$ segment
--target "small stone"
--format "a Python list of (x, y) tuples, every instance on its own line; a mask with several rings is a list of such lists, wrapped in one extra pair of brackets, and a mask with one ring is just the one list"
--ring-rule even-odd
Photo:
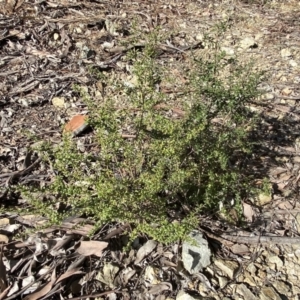
[(9, 242), (9, 240), (8, 236), (1, 234), (0, 235), (0, 243), (4, 243), (5, 244)]
[(53, 39), (56, 40), (58, 40), (60, 36), (59, 35), (58, 33), (54, 33), (53, 35)]
[(129, 76), (126, 80), (125, 82), (124, 80), (124, 85), (129, 88), (134, 88), (138, 85), (139, 81), (138, 83), (138, 77), (135, 75), (131, 76)]
[(281, 300), (282, 298), (275, 292), (274, 288), (270, 287), (263, 287), (261, 290), (261, 292), (259, 296), (259, 299), (262, 300)]
[(217, 276), (219, 283), (220, 288), (224, 288), (228, 282), (228, 279), (226, 277), (222, 276)]
[(60, 108), (64, 108), (65, 106), (65, 97), (53, 97), (52, 100), (52, 104), (56, 107)]
[(95, 99), (103, 98), (102, 97), (102, 93), (98, 90), (96, 90), (95, 93)]
[(84, 46), (85, 45), (81, 42), (76, 42), (75, 46), (79, 49), (82, 49)]
[(263, 95), (263, 98), (267, 100), (273, 100), (275, 96), (273, 96), (275, 95), (271, 93), (267, 93)]
[(207, 295), (209, 292), (209, 288), (202, 282), (200, 282), (197, 288), (197, 289), (201, 296), (207, 296)]
[(289, 260), (285, 260), (285, 264), (284, 262), (285, 267), (289, 270), (294, 270), (295, 268), (295, 263)]
[(270, 203), (272, 200), (272, 196), (270, 193), (269, 195), (264, 193), (262, 193), (258, 195), (259, 204), (262, 205), (264, 205)]
[(257, 284), (254, 279), (252, 274), (249, 273), (251, 272), (245, 271), (244, 273), (244, 277), (243, 282), (248, 284), (250, 286), (256, 287), (257, 285)]
[(257, 277), (255, 278), (257, 278), (257, 282), (261, 282), (265, 280), (267, 276), (267, 275), (266, 271), (265, 271), (261, 269), (259, 269), (257, 273)]
[(256, 43), (254, 38), (250, 37), (248, 37), (244, 38), (244, 39), (240, 41), (240, 44), (241, 48), (245, 49), (257, 47), (257, 43)]
[(101, 45), (102, 48), (105, 49), (110, 49), (114, 47), (115, 45), (114, 41), (110, 42), (103, 42)]
[(284, 95), (289, 96), (292, 92), (293, 91), (289, 88), (287, 87), (281, 90), (281, 94)]
[(273, 285), (274, 287), (279, 293), (287, 296), (291, 291), (291, 290), (290, 286), (286, 283), (285, 282), (276, 280), (276, 281), (273, 282)]
[(11, 220), (8, 218), (4, 218), (0, 219), (0, 226), (2, 226), (7, 225), (11, 223)]
[(290, 106), (295, 106), (296, 104), (296, 100), (292, 100), (290, 99), (285, 102)]
[(290, 49), (286, 48), (284, 49), (282, 49), (281, 52), (280, 51), (282, 57), (288, 57), (292, 55)]
[(144, 279), (148, 281), (149, 282), (151, 283), (149, 284), (159, 284), (160, 282), (157, 277), (157, 274), (159, 274), (159, 270), (158, 269), (151, 266), (147, 266), (145, 270)]
[(289, 63), (292, 67), (297, 67), (298, 65), (298, 63), (294, 60), (290, 60)]
[(232, 280), (235, 273), (238, 269), (239, 268), (239, 264), (238, 263), (234, 261), (224, 260), (219, 259), (214, 262), (217, 267)]
[(292, 292), (291, 290), (292, 294), (296, 295), (299, 294), (300, 294), (300, 288), (294, 284), (292, 284)]
[(295, 264), (295, 273), (297, 277), (298, 275), (298, 279), (300, 276), (300, 266), (297, 264)]
[(18, 102), (25, 107), (28, 107), (29, 105), (28, 101), (26, 100), (28, 99), (20, 99)]
[(285, 76), (282, 76), (280, 79), (281, 82), (287, 82), (288, 80), (289, 79)]
[(182, 290), (180, 291), (179, 291), (176, 297), (176, 300), (192, 300), (201, 299), (203, 298), (197, 297), (193, 297), (187, 293)]
[(202, 33), (198, 33), (196, 37), (196, 40), (199, 41), (203, 41), (204, 39), (204, 34)]
[(236, 289), (236, 292), (242, 296), (245, 298), (243, 299), (252, 300), (257, 300), (256, 296), (247, 288), (245, 284), (239, 284)]
[(257, 269), (253, 263), (250, 263), (247, 268), (247, 272), (248, 270), (251, 274), (255, 274), (257, 271)]
[(65, 126), (65, 127), (64, 131), (67, 132), (72, 133), (73, 136), (75, 136), (83, 132), (88, 126), (87, 120), (87, 116), (81, 115), (75, 115)]
[(234, 49), (233, 49), (229, 47), (221, 47), (221, 51), (223, 51), (227, 54), (225, 55), (232, 56), (235, 54)]
[(275, 264), (278, 272), (283, 266), (283, 263), (281, 259), (278, 256), (274, 255), (276, 256), (272, 256), (268, 257), (269, 262)]

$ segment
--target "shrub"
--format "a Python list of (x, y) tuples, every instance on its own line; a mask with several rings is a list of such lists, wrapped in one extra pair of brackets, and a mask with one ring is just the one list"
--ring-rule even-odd
[[(130, 222), (134, 227), (133, 235), (141, 232), (148, 234), (157, 240), (168, 243), (184, 237), (193, 228), (198, 225), (199, 212), (218, 212), (220, 201), (225, 212), (233, 198), (238, 205), (241, 198), (248, 193), (251, 187), (249, 178), (245, 177), (239, 161), (251, 152), (251, 145), (248, 134), (252, 124), (252, 119), (247, 107), (250, 100), (258, 94), (256, 88), (260, 75), (251, 74), (246, 66), (238, 67), (234, 66), (229, 76), (223, 81), (221, 74), (233, 61), (226, 59), (224, 53), (217, 53), (209, 59), (193, 58), (191, 67), (186, 73), (186, 84), (173, 101), (168, 94), (156, 88), (163, 80), (167, 80), (166, 69), (159, 64), (156, 40), (150, 38), (142, 51), (133, 51), (127, 56), (128, 62), (132, 63), (132, 74), (135, 78), (135, 84), (126, 85), (120, 80), (110, 80), (106, 74), (107, 85), (115, 92), (106, 97), (102, 103), (95, 101), (85, 90), (77, 87), (89, 108), (89, 121), (95, 133), (95, 140), (99, 146), (99, 153), (83, 153), (79, 151), (71, 137), (65, 136), (61, 147), (49, 147), (43, 151), (45, 160), (51, 162), (56, 175), (52, 183), (38, 190), (44, 193), (55, 195), (56, 201), (61, 201), (72, 208), (63, 215), (82, 214), (96, 219), (99, 224), (115, 221)], [(54, 220), (58, 214), (51, 207), (51, 201), (43, 203), (33, 200), (33, 205), (45, 214), (50, 214)], [(186, 112), (181, 118), (174, 118), (168, 113), (174, 104)], [(186, 208), (184, 213), (180, 213), (182, 205)], [(158, 110), (158, 103), (163, 109)]]

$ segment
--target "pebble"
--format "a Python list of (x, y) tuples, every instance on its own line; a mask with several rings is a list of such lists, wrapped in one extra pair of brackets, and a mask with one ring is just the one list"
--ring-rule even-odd
[(280, 51), (282, 57), (290, 57), (292, 55), (290, 49), (286, 48), (284, 49), (282, 49), (281, 52)]
[(64, 108), (65, 106), (65, 97), (53, 97), (52, 100), (52, 104), (56, 107), (60, 108)]

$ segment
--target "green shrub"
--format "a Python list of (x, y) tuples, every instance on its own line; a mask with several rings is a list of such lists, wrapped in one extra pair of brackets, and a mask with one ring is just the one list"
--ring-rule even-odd
[[(251, 74), (245, 66), (239, 68), (234, 66), (226, 80), (221, 79), (221, 73), (232, 61), (226, 60), (223, 53), (218, 53), (207, 60), (195, 57), (186, 73), (187, 83), (172, 102), (169, 95), (157, 89), (161, 81), (166, 79), (166, 72), (157, 59), (156, 40), (150, 39), (142, 51), (133, 51), (126, 57), (133, 65), (133, 74), (137, 80), (130, 88), (120, 80), (112, 80), (106, 75), (106, 83), (115, 93), (106, 97), (100, 105), (86, 91), (77, 87), (90, 110), (89, 121), (95, 133), (95, 139), (100, 149), (98, 153), (81, 153), (70, 137), (65, 136), (61, 147), (47, 147), (47, 151), (43, 151), (46, 161), (50, 161), (56, 175), (52, 183), (39, 190), (45, 193), (55, 195), (56, 200), (66, 204), (73, 209), (64, 213), (71, 216), (74, 212), (94, 218), (100, 224), (115, 221), (130, 222), (134, 230), (133, 234), (146, 233), (158, 240), (167, 243), (185, 237), (188, 232), (198, 224), (199, 213), (209, 212), (213, 213), (218, 212), (221, 203), (226, 212), (233, 198), (237, 205), (242, 197), (248, 193), (251, 186), (248, 178), (244, 176), (239, 161), (252, 150), (248, 135), (252, 125), (251, 115), (247, 108), (249, 101), (258, 94), (256, 88), (260, 76)], [(171, 109), (173, 104), (180, 107), (186, 112), (182, 118), (174, 118), (165, 110), (159, 110), (154, 105), (163, 104)], [(42, 205), (39, 201), (31, 202), (45, 214), (50, 214), (54, 220), (56, 215), (51, 208), (52, 202), (49, 200)], [(186, 208), (184, 214), (178, 214), (182, 205)], [(131, 136), (126, 138), (125, 133)]]

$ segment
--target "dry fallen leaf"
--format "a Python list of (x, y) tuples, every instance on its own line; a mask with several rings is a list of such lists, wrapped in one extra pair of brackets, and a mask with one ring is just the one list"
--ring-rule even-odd
[(152, 286), (150, 290), (148, 292), (149, 294), (156, 295), (162, 293), (163, 291), (172, 290), (172, 285), (169, 283), (166, 282), (158, 284)]
[(153, 240), (149, 240), (138, 250), (135, 262), (134, 263), (134, 264), (138, 264), (148, 255), (154, 250), (157, 245), (157, 242)]
[(31, 294), (26, 296), (23, 300), (36, 300), (43, 297), (48, 294), (51, 290), (56, 280), (56, 270), (54, 269), (52, 273), (50, 282), (49, 282), (43, 286), (35, 292)]
[(0, 296), (0, 300), (4, 300), (10, 290), (11, 286), (8, 286), (5, 290), (1, 292)]
[(128, 281), (136, 274), (136, 270), (129, 268), (127, 268), (122, 270), (120, 275), (122, 282), (124, 286), (127, 285)]
[(293, 203), (292, 205), (291, 201), (280, 201), (280, 202), (277, 207), (280, 209), (286, 210), (284, 209), (288, 209), (287, 210), (293, 209)]
[(115, 280), (116, 275), (119, 271), (119, 267), (115, 265), (110, 263), (106, 263), (103, 268), (103, 271), (98, 273), (97, 278), (96, 276), (97, 280), (98, 280), (108, 285), (111, 289), (115, 288), (114, 280)]
[(57, 279), (56, 284), (67, 278), (76, 274), (82, 274), (85, 272), (80, 271), (79, 268), (75, 268), (71, 270), (70, 270), (67, 271), (63, 274)]
[(77, 250), (78, 253), (82, 255), (87, 256), (94, 255), (100, 257), (102, 256), (102, 252), (108, 245), (108, 243), (107, 242), (99, 241), (82, 241), (80, 244), (79, 248)]

